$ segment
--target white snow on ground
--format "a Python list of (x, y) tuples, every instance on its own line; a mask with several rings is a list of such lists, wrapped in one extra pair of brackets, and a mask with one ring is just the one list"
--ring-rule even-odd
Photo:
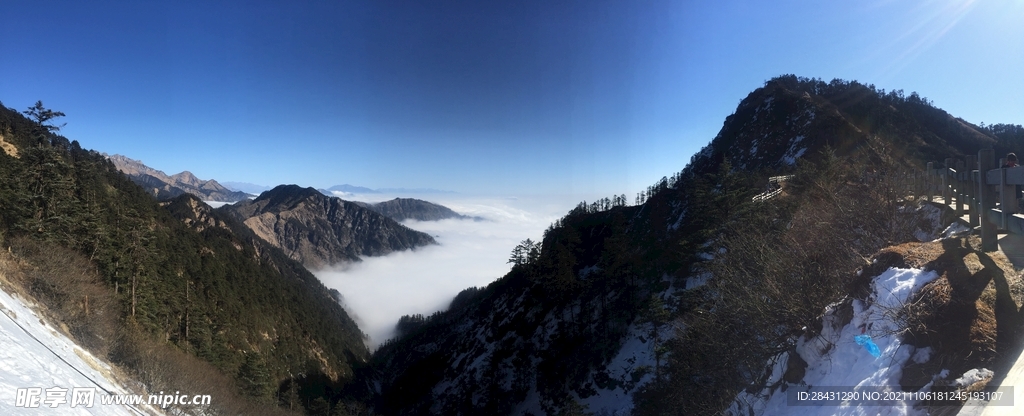
[(954, 381), (954, 384), (959, 387), (966, 387), (980, 381), (990, 379), (994, 376), (994, 372), (984, 368), (979, 369), (972, 369), (967, 371), (962, 377), (958, 378)]
[(700, 287), (704, 285), (709, 281), (712, 276), (712, 274), (708, 272), (702, 272), (702, 273), (688, 277), (684, 289), (687, 290), (694, 289)]
[(953, 222), (945, 229), (941, 233), (942, 239), (956, 237), (958, 237), (962, 235), (969, 234), (973, 231), (972, 228), (959, 222)]
[[(839, 388), (843, 392), (874, 392), (901, 391), (899, 381), (905, 364), (912, 359), (916, 362), (924, 362), (930, 358), (930, 349), (915, 351), (914, 347), (904, 344), (898, 334), (901, 329), (893, 319), (895, 312), (926, 284), (939, 277), (934, 271), (892, 268), (873, 279), (873, 293), (866, 300), (852, 300), (853, 316), (851, 321), (840, 328), (836, 312), (839, 306), (831, 305), (823, 317), (823, 328), (821, 334), (810, 339), (803, 337), (797, 341), (796, 353), (808, 363), (804, 378), (799, 383), (791, 384), (781, 381), (789, 356), (784, 353), (774, 364), (768, 387), (754, 394), (744, 392), (739, 394), (727, 413), (746, 416), (751, 408), (755, 415), (858, 415), (864, 414), (903, 415), (927, 415), (923, 409), (915, 409), (916, 402), (903, 402), (881, 405), (876, 401), (831, 403), (817, 406), (791, 405), (789, 395), (798, 392), (829, 387)], [(863, 334), (870, 335), (881, 351), (881, 356), (875, 359), (865, 348), (855, 342), (854, 337)], [(930, 384), (921, 390), (930, 390)]]
[[(630, 326), (618, 353), (604, 368), (609, 379), (614, 381), (612, 388), (600, 388), (595, 385), (596, 394), (583, 398), (574, 396), (578, 403), (586, 407), (587, 411), (595, 414), (611, 416), (622, 416), (631, 414), (633, 409), (632, 395), (640, 388), (654, 379), (654, 369), (656, 362), (654, 351), (654, 341), (649, 337), (651, 327), (646, 324), (635, 324)], [(525, 399), (516, 406), (510, 413), (514, 415), (537, 414), (545, 414), (541, 405), (541, 398), (535, 380)], [(673, 328), (666, 325), (661, 332), (662, 342), (672, 336)], [(591, 373), (591, 380), (595, 376)]]
[(802, 135), (798, 135), (792, 139), (790, 146), (787, 150), (783, 156), (781, 161), (787, 165), (791, 165), (795, 164), (797, 159), (798, 159), (806, 152), (807, 148), (805, 147), (798, 147), (805, 137)]
[[(618, 353), (606, 367), (610, 378), (618, 383), (617, 387), (606, 389), (597, 389), (597, 394), (584, 399), (579, 400), (580, 404), (585, 405), (590, 411), (612, 416), (629, 415), (633, 409), (632, 395), (640, 387), (653, 380), (654, 376), (653, 370), (656, 363), (654, 351), (654, 340), (646, 337), (650, 332), (650, 325), (632, 325), (629, 330), (624, 343)], [(662, 339), (667, 338), (669, 329), (665, 330)]]
[(667, 231), (674, 231), (678, 229), (681, 224), (683, 219), (685, 218), (686, 213), (687, 212), (683, 211), (678, 216), (676, 220), (673, 224), (667, 226)]
[[(125, 394), (129, 392), (103, 374), (111, 370), (109, 366), (79, 347), (71, 340), (43, 321), (34, 311), (21, 300), (4, 291), (0, 290), (0, 354), (0, 414), (37, 415), (133, 415), (140, 414), (122, 406), (100, 404), (100, 395), (106, 395), (104, 389), (115, 394)], [(65, 397), (67, 402), (52, 408), (42, 400), (37, 408), (16, 407), (18, 388), (41, 388), (40, 400), (47, 399), (47, 390), (56, 387), (67, 390)], [(76, 387), (96, 387), (93, 407), (89, 408), (81, 406), (71, 407), (72, 391)], [(139, 409), (149, 414), (158, 413), (150, 409)]]
[(939, 238), (939, 233), (941, 225), (941, 210), (937, 207), (927, 203), (925, 203), (916, 208), (919, 214), (923, 213), (923, 218), (929, 225), (929, 229), (920, 229), (915, 230), (915, 238), (922, 242), (929, 242)]

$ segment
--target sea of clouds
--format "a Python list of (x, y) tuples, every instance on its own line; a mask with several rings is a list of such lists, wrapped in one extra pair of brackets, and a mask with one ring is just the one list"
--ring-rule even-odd
[[(430, 194), (413, 197), (444, 205), (461, 214), (486, 218), (482, 221), (449, 219), (440, 221), (405, 221), (403, 225), (432, 235), (439, 244), (377, 257), (364, 257), (363, 261), (333, 267), (314, 273), (326, 286), (336, 289), (342, 294), (345, 308), (369, 337), (368, 346), (374, 348), (394, 335), (395, 326), (401, 315), (427, 314), (446, 309), (450, 302), (460, 291), (473, 286), (485, 286), (507, 273), (511, 269), (507, 261), (512, 250), (519, 242), (528, 238), (539, 241), (548, 226), (585, 198), (579, 195), (516, 197), (480, 197)], [(353, 195), (347, 199), (375, 202), (393, 199), (394, 195)]]

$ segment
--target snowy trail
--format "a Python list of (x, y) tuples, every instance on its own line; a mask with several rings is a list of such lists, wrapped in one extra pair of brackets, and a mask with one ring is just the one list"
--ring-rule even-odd
[[(125, 394), (129, 393), (104, 375), (110, 368), (41, 320), (39, 316), (21, 300), (0, 289), (0, 384), (0, 414), (37, 415), (133, 415), (154, 413), (152, 409), (138, 409), (117, 405), (104, 405), (100, 403), (100, 396), (110, 394)], [(18, 406), (19, 389), (39, 388), (37, 407)], [(80, 403), (72, 407), (74, 388), (84, 388), (95, 393), (92, 408)], [(64, 400), (48, 401), (48, 393)], [(66, 389), (63, 395), (58, 394), (55, 388)], [(22, 403), (25, 403), (26, 390), (22, 390)]]

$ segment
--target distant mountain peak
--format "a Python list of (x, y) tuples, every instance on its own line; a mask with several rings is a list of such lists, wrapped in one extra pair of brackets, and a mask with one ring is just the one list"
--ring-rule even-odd
[(233, 191), (242, 192), (254, 195), (258, 195), (263, 192), (272, 189), (272, 187), (245, 182), (225, 181), (220, 184)]
[(143, 174), (149, 175), (165, 181), (169, 180), (170, 177), (163, 172), (149, 167), (139, 160), (133, 159), (119, 154), (109, 155), (105, 153), (103, 155), (113, 162), (118, 169), (119, 170), (129, 175), (129, 176)]
[(476, 221), (485, 220), (480, 217), (472, 217), (460, 214), (444, 206), (419, 199), (409, 198), (402, 198), (396, 197), (395, 199), (377, 203), (369, 203), (359, 202), (358, 204), (382, 214), (397, 221), (401, 222), (410, 219), (420, 221), (434, 221), (446, 219), (471, 219)]
[(331, 186), (325, 190), (331, 192), (339, 192), (357, 194), (376, 194), (381, 193), (404, 194), (453, 194), (457, 192), (430, 188), (383, 188), (375, 189), (347, 184)]
[(326, 189), (329, 191), (334, 191), (350, 193), (380, 193), (377, 191), (369, 188), (347, 184), (341, 185), (336, 185)]
[(281, 185), (262, 193), (258, 198), (219, 208), (229, 213), (242, 222), (264, 240), (281, 249), (290, 257), (301, 262), (309, 268), (314, 269), (342, 262), (358, 260), (362, 255), (375, 256), (436, 243), (428, 234), (412, 230), (387, 217), (360, 204), (324, 195), (314, 188), (295, 185)]
[(169, 176), (163, 172), (147, 166), (142, 162), (122, 155), (105, 155), (119, 170), (127, 175), (132, 181), (141, 186), (158, 199), (165, 200), (187, 193), (208, 201), (236, 202), (250, 198), (250, 194), (230, 190), (214, 180), (201, 180), (188, 170)]
[(301, 201), (309, 199), (312, 197), (327, 197), (314, 188), (310, 187), (303, 187), (293, 184), (282, 184), (262, 193), (252, 201), (257, 202), (264, 203), (268, 206), (285, 206), (292, 207)]
[(169, 177), (179, 182), (198, 187), (202, 185), (206, 181), (203, 181), (196, 177), (194, 174), (187, 170), (186, 170), (176, 174)]
[(923, 160), (941, 160), (948, 155), (970, 153), (995, 144), (996, 140), (981, 129), (954, 117), (913, 93), (905, 97), (902, 91), (886, 91), (854, 81), (833, 80), (829, 81), (785, 75), (768, 80), (764, 86), (749, 93), (726, 119), (722, 128), (713, 140), (692, 158), (687, 170), (695, 172), (709, 172), (726, 159), (736, 168), (749, 171), (787, 169), (801, 159), (819, 157), (824, 149), (829, 148), (842, 157), (862, 154), (870, 142), (882, 143), (893, 151), (896, 158), (910, 164)]

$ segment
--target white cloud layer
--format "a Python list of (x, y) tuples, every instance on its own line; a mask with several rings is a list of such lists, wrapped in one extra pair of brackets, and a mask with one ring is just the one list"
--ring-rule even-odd
[[(314, 273), (324, 284), (339, 291), (343, 296), (346, 309), (370, 337), (369, 345), (373, 348), (394, 335), (395, 324), (402, 315), (419, 314), (427, 315), (446, 308), (454, 296), (468, 287), (487, 285), (505, 274), (511, 268), (506, 262), (513, 247), (524, 239), (540, 240), (545, 228), (579, 202), (583, 197), (573, 196), (515, 198), (486, 198), (428, 195), (419, 198), (447, 206), (460, 214), (483, 217), (489, 221), (455, 220), (431, 221), (405, 221), (406, 226), (432, 235), (441, 244), (410, 251), (398, 252), (382, 257), (366, 257), (362, 262), (344, 265)], [(373, 195), (372, 202), (390, 199), (395, 196)]]

